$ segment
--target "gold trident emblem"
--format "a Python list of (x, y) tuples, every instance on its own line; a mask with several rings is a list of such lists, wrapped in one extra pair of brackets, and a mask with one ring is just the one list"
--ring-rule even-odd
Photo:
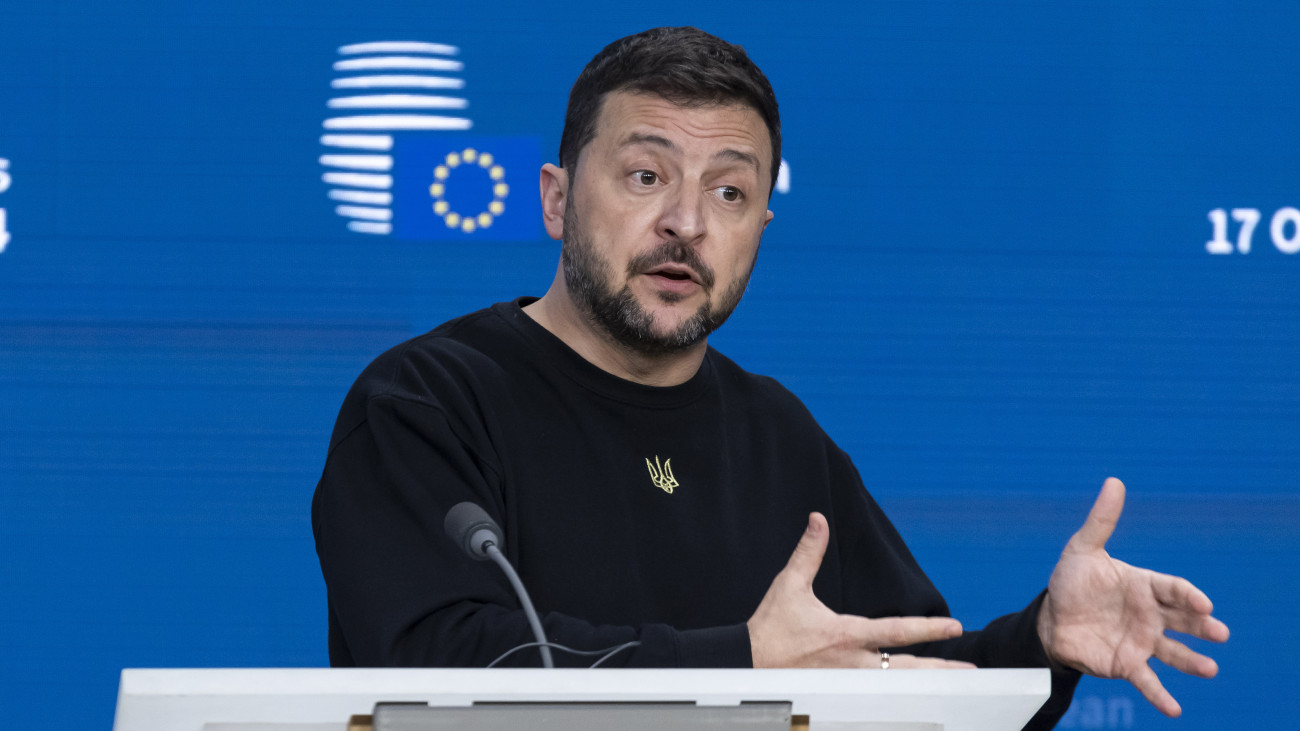
[(671, 469), (671, 459), (666, 460), (660, 465), (660, 458), (656, 455), (654, 464), (647, 457), (646, 464), (653, 484), (663, 490), (667, 493), (672, 494), (675, 487), (680, 485), (673, 475)]

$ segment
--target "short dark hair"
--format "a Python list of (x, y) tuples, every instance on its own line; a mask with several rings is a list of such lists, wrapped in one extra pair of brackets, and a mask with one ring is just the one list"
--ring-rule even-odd
[(571, 89), (559, 151), (560, 165), (573, 174), (580, 151), (595, 137), (596, 124), (605, 96), (611, 92), (626, 91), (654, 94), (680, 106), (698, 106), (739, 102), (753, 108), (764, 119), (771, 141), (771, 184), (775, 186), (781, 159), (780, 121), (777, 100), (768, 79), (740, 47), (693, 27), (663, 27), (648, 30), (614, 41), (597, 54), (582, 71)]

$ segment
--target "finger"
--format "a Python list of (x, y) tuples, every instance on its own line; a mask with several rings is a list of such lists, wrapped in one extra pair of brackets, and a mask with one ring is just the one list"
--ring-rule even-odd
[(1213, 603), (1203, 592), (1186, 579), (1175, 576), (1153, 572), (1151, 576), (1151, 585), (1153, 593), (1158, 601), (1164, 606), (1176, 609), (1188, 608), (1202, 615), (1209, 615), (1213, 610)]
[(1209, 598), (1186, 579), (1162, 574), (1153, 574), (1151, 581), (1152, 591), (1158, 602), (1165, 607), (1162, 615), (1167, 628), (1213, 642), (1226, 642), (1230, 633), (1226, 624), (1210, 615), (1213, 605)]
[(1212, 678), (1218, 673), (1217, 663), (1212, 659), (1196, 652), (1181, 642), (1169, 637), (1162, 637), (1157, 641), (1154, 653), (1155, 657), (1167, 665), (1188, 674), (1204, 678)]
[(1083, 526), (1074, 535), (1070, 541), (1071, 546), (1081, 551), (1102, 550), (1113, 532), (1123, 508), (1125, 495), (1125, 488), (1122, 482), (1116, 478), (1111, 477), (1106, 480)]
[(894, 617), (875, 619), (869, 619), (853, 616), (846, 616), (849, 631), (865, 646), (876, 649), (884, 647), (903, 647), (920, 643), (947, 639), (959, 636), (962, 632), (960, 621), (945, 617)]
[(828, 544), (829, 529), (825, 516), (813, 511), (809, 516), (807, 527), (796, 546), (783, 572), (791, 574), (802, 584), (810, 587), (820, 567)]
[(1162, 616), (1165, 628), (1171, 630), (1209, 641), (1219, 643), (1226, 642), (1230, 633), (1226, 624), (1214, 617), (1187, 610), (1178, 611), (1172, 610), (1165, 610)]
[(977, 665), (967, 662), (928, 657), (918, 657), (907, 654), (890, 654), (890, 669), (959, 669), (963, 670), (976, 669)]
[(1138, 689), (1149, 702), (1163, 714), (1170, 717), (1178, 717), (1181, 713), (1181, 707), (1173, 697), (1164, 687), (1152, 669), (1143, 662), (1128, 680), (1134, 687)]
[(1214, 617), (1207, 617), (1202, 620), (1202, 625), (1198, 631), (1193, 631), (1188, 633), (1199, 638), (1214, 642), (1221, 643), (1225, 642), (1229, 639), (1230, 631), (1227, 625), (1220, 620)]

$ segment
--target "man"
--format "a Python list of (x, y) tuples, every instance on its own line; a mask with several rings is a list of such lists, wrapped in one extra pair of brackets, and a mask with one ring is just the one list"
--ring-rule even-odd
[[(771, 85), (740, 49), (695, 29), (654, 29), (614, 42), (594, 58), (573, 86), (557, 165), (544, 165), (540, 180), (545, 228), (563, 246), (554, 281), (544, 297), (506, 303), (454, 320), (383, 355), (364, 372), (343, 404), (313, 508), (313, 524), (329, 599), (332, 664), (483, 666), (532, 635), (505, 578), (465, 557), (443, 534), (442, 521), (453, 504), (472, 500), (504, 526), (505, 550), (534, 596), (549, 640), (587, 651), (640, 641), (609, 664), (668, 667), (918, 667), (1043, 666), (1053, 668), (1053, 697), (1033, 723), (1048, 727), (1065, 711), (1079, 672), (1129, 679), (1160, 711), (1176, 716), (1180, 709), (1146, 663), (1153, 656), (1185, 672), (1210, 678), (1216, 664), (1163, 634), (1170, 629), (1219, 642), (1228, 637), (1206, 597), (1187, 581), (1131, 567), (1108, 557), (1103, 547), (1122, 509), (1124, 485), (1109, 479), (1082, 529), (1071, 539), (1044, 592), (1022, 611), (965, 634), (867, 491), (855, 469), (794, 396), (770, 379), (747, 373), (706, 344), (738, 303), (754, 265), (780, 158), (780, 122)], [(589, 663), (560, 653), (560, 664)], [(511, 662), (536, 664), (520, 652)]]

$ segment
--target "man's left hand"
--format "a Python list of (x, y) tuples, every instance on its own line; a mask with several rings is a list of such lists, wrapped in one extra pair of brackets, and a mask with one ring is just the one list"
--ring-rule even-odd
[(1164, 687), (1148, 663), (1152, 656), (1183, 672), (1207, 679), (1219, 671), (1215, 662), (1165, 634), (1170, 630), (1216, 642), (1226, 642), (1230, 632), (1225, 624), (1212, 616), (1212, 603), (1206, 595), (1185, 579), (1135, 567), (1110, 557), (1105, 548), (1123, 509), (1125, 487), (1117, 478), (1107, 479), (1083, 527), (1071, 538), (1053, 572), (1039, 618), (1038, 631), (1050, 660), (1095, 676), (1127, 679), (1160, 711), (1171, 718), (1181, 714), (1181, 707)]

